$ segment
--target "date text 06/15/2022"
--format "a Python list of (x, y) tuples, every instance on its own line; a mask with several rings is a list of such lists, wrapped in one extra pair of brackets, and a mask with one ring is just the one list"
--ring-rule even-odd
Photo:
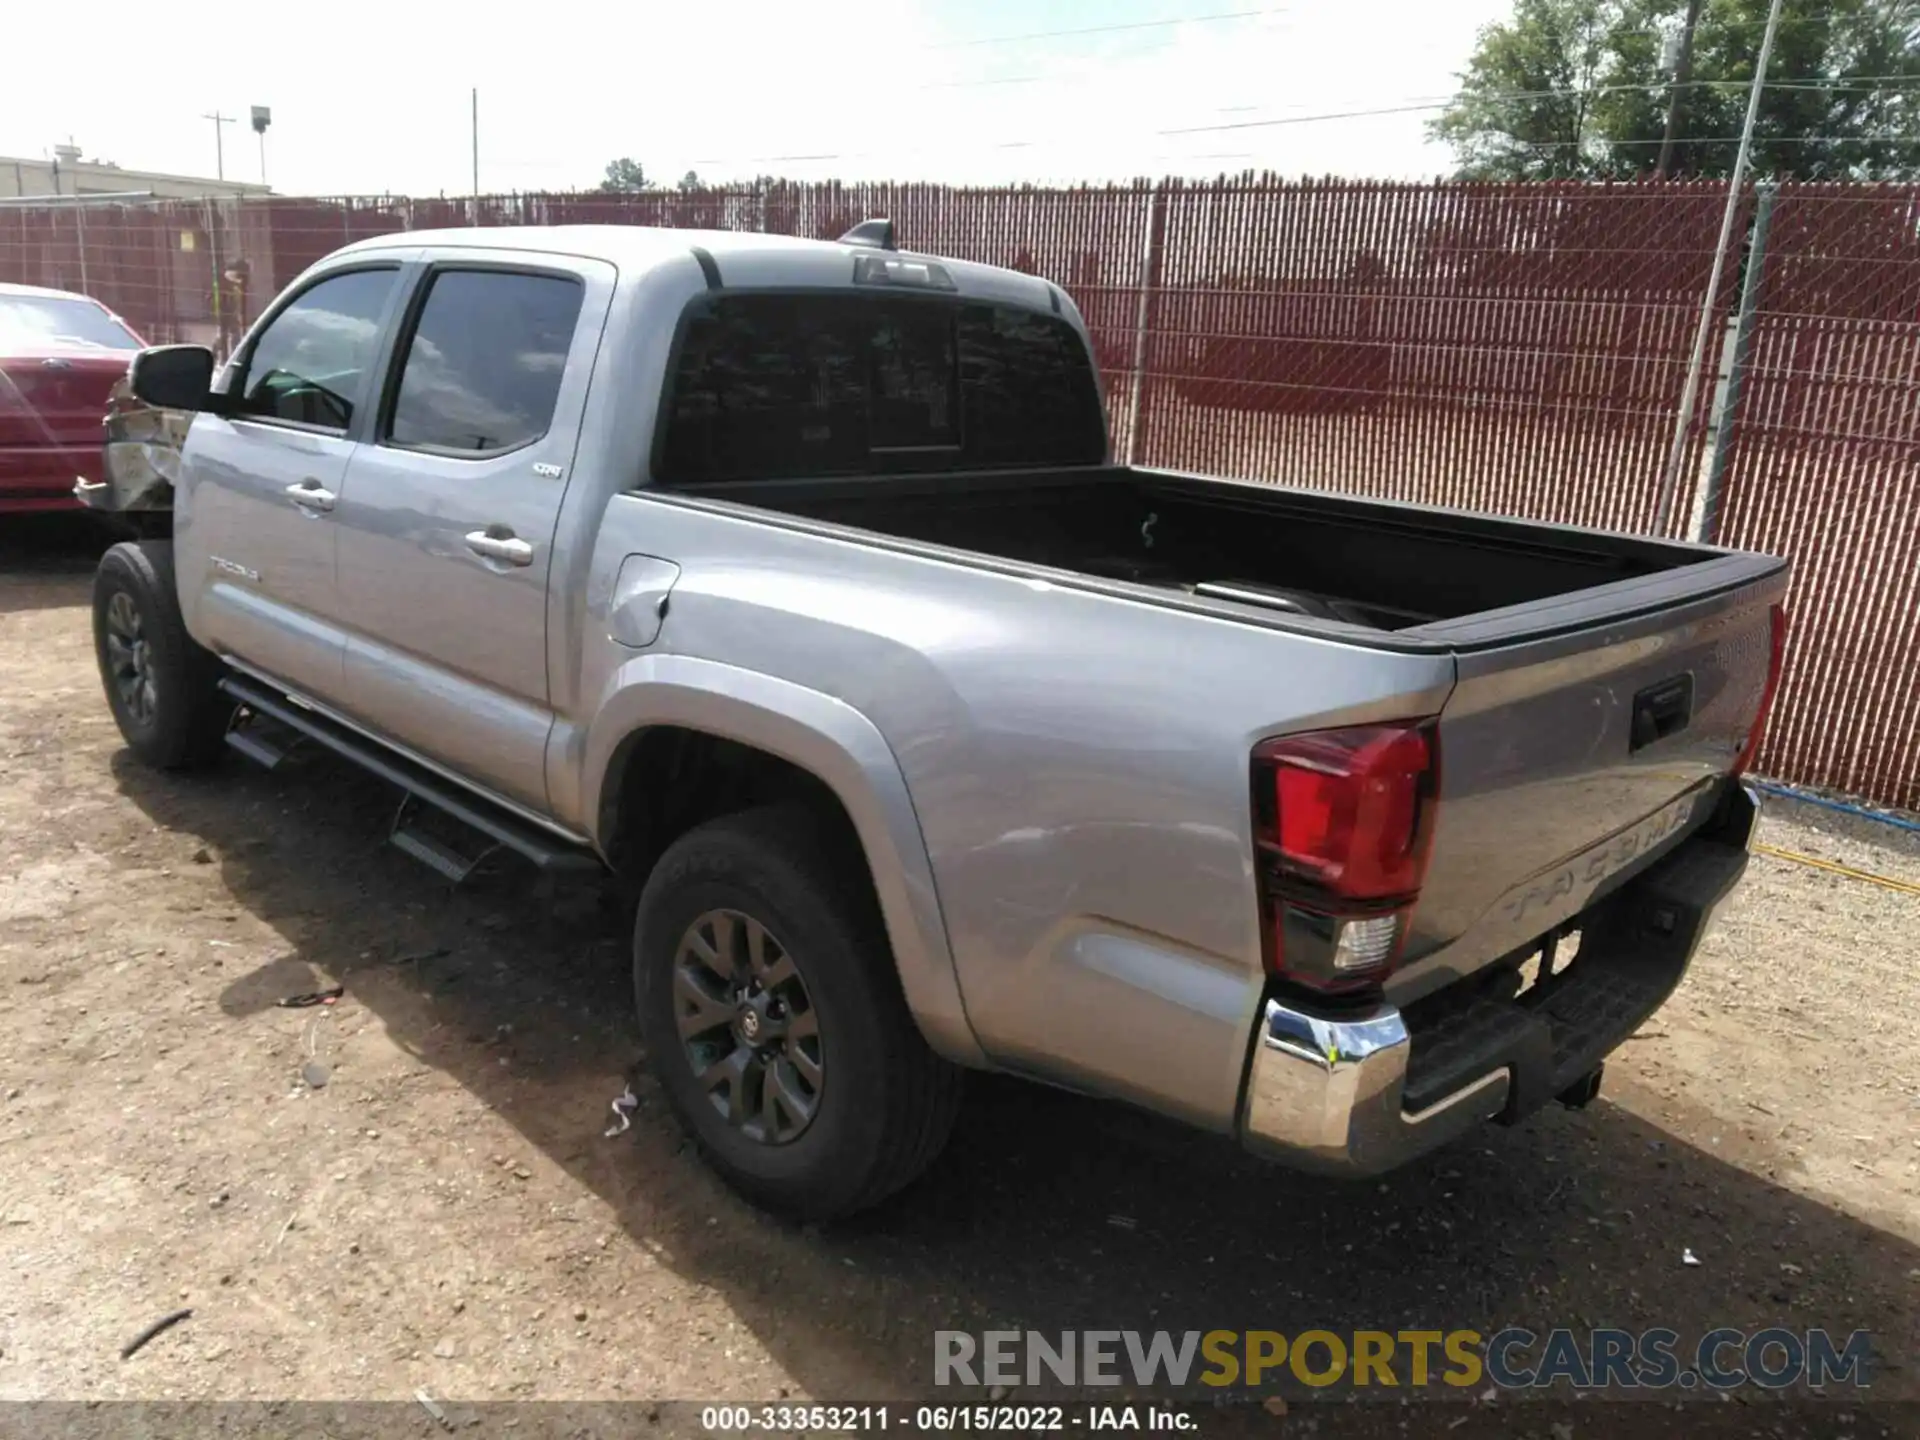
[(1131, 1431), (1192, 1432), (1199, 1428), (1192, 1414), (1179, 1408), (1144, 1404), (1030, 1405), (979, 1404), (971, 1405), (881, 1405), (717, 1405), (703, 1407), (700, 1417), (701, 1430), (720, 1436), (760, 1432), (790, 1434), (904, 1431), (921, 1433), (998, 1432), (1002, 1433)]

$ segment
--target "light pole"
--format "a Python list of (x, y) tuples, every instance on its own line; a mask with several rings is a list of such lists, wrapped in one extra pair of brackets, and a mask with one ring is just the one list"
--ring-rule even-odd
[(271, 112), (269, 107), (254, 104), (251, 108), (251, 127), (258, 137), (260, 164), (260, 182), (264, 188), (267, 184), (265, 144), (265, 135), (271, 123)]
[(1668, 534), (1693, 411), (1697, 401), (1704, 358), (1714, 316), (1717, 294), (1738, 209), (1769, 58), (1781, 14), (1782, 0), (1772, 0), (1761, 45), (1756, 61), (1743, 130), (1729, 182), (1725, 208), (1676, 421), (1663, 482), (1657, 518), (1658, 534)]

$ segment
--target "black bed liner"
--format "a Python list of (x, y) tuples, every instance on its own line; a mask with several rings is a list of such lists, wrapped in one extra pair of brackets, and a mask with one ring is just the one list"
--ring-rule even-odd
[(1173, 472), (1122, 467), (747, 481), (640, 493), (702, 508), (748, 507), (758, 521), (1284, 629), (1338, 637), (1372, 648), (1419, 653), (1486, 650), (1665, 611), (1770, 579), (1786, 567), (1775, 558), (1673, 541)]

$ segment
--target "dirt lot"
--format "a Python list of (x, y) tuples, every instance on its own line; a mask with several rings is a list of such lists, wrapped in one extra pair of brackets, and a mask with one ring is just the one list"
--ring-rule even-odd
[[(1343, 1187), (1287, 1174), (1112, 1107), (991, 1080), (977, 1085), (953, 1146), (930, 1178), (881, 1214), (826, 1233), (777, 1225), (732, 1199), (683, 1148), (642, 1071), (633, 1131), (607, 1140), (608, 1103), (636, 1062), (619, 913), (595, 885), (549, 890), (508, 864), (456, 892), (382, 843), (393, 800), (382, 787), (318, 759), (266, 774), (238, 762), (193, 780), (148, 774), (125, 755), (97, 689), (85, 606), (94, 545), (71, 530), (13, 525), (0, 553), (0, 1398), (410, 1398), (882, 1398), (926, 1393), (934, 1329), (1499, 1326), (1824, 1327), (1877, 1333), (1884, 1394), (1920, 1395), (1920, 898), (1763, 857), (1677, 998), (1610, 1062), (1603, 1102), (1486, 1133), (1382, 1183)], [(1776, 806), (1766, 842), (1919, 881), (1920, 845)], [(119, 1348), (153, 1318), (189, 1305), (194, 1315), (124, 1363)], [(273, 1002), (336, 982), (347, 988), (337, 1007), (287, 1010)], [(327, 1068), (324, 1089), (301, 1079), (310, 1060)]]

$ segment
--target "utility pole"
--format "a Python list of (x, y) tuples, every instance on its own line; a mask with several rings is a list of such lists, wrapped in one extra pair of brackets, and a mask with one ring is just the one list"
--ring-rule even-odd
[(233, 123), (233, 117), (227, 117), (217, 111), (202, 116), (214, 123), (216, 139), (216, 174), (218, 179), (224, 180), (223, 129), (224, 124)]
[(1691, 61), (1695, 31), (1704, 0), (1689, 0), (1672, 78), (1664, 133), (1655, 170), (1655, 178), (1663, 179), (1667, 177), (1683, 105), (1683, 98), (1690, 79)]
[(477, 201), (480, 194), (479, 176), (478, 127), (478, 112), (477, 87), (473, 87), (471, 95), (472, 195)]
[(1657, 518), (1658, 534), (1668, 533), (1688, 433), (1697, 399), (1706, 348), (1714, 317), (1717, 295), (1737, 214), (1766, 73), (1782, 9), (1782, 0), (1772, 0), (1760, 50), (1757, 56), (1746, 115), (1727, 194), (1723, 218), (1687, 372), (1664, 477)]

